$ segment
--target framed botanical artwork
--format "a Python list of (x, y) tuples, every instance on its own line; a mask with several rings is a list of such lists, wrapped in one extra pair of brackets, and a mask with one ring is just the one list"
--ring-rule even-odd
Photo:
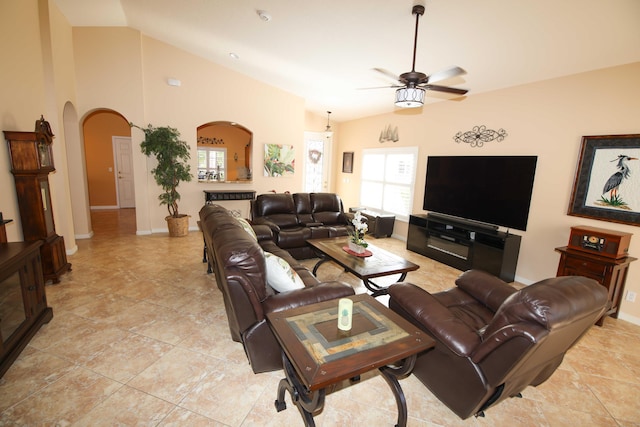
[(353, 173), (353, 168), (354, 152), (344, 152), (343, 155), (343, 159), (342, 172), (345, 173)]
[(269, 177), (279, 177), (293, 174), (295, 170), (295, 151), (293, 145), (269, 144), (265, 144), (264, 167), (264, 176)]
[(640, 135), (628, 135), (588, 136), (582, 137), (582, 144), (574, 186), (568, 211), (568, 215), (640, 226)]

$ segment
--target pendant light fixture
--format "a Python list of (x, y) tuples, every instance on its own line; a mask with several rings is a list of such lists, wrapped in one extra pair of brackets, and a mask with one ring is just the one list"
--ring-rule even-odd
[(331, 132), (331, 128), (330, 124), (329, 119), (331, 112), (329, 111), (327, 111), (327, 125), (325, 131), (326, 132)]

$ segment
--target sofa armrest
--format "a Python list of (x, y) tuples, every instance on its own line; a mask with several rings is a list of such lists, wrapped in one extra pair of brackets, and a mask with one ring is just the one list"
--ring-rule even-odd
[(286, 292), (279, 293), (271, 296), (263, 302), (263, 309), (265, 313), (277, 312), (329, 300), (337, 299), (355, 294), (352, 287), (342, 282), (334, 281), (329, 282), (324, 282), (313, 286)]
[(252, 224), (252, 227), (256, 235), (258, 242), (269, 240), (274, 240), (274, 234), (272, 229), (268, 225), (264, 224)]
[(340, 222), (347, 225), (351, 224), (351, 222), (353, 219), (355, 215), (352, 213), (345, 212), (341, 212), (340, 216), (339, 217)]
[[(546, 335), (548, 335), (548, 331), (539, 325), (526, 322), (522, 322), (503, 327), (488, 336), (484, 336), (482, 343), (475, 349), (472, 355), (472, 361), (478, 364), (484, 361), (485, 357), (494, 353), (497, 348), (503, 346), (509, 341), (518, 339), (528, 342), (532, 345), (540, 340)], [(520, 352), (511, 352), (512, 355), (520, 355)], [(505, 354), (501, 354), (501, 358), (505, 358)], [(503, 359), (505, 366), (507, 361)], [(519, 347), (522, 348), (522, 343)]]
[(414, 324), (420, 325), (423, 329), (453, 352), (462, 357), (468, 357), (480, 343), (481, 339), (477, 332), (462, 321), (432, 295), (412, 283), (397, 283), (392, 285), (388, 289), (391, 300), (390, 305), (391, 309), (395, 305), (401, 307), (403, 312), (411, 316)]
[(475, 299), (490, 309), (495, 312), (510, 295), (517, 292), (517, 289), (495, 276), (483, 271), (477, 270), (469, 270), (460, 275), (455, 283), (461, 289), (468, 293)]
[(276, 224), (273, 222), (266, 219), (259, 217), (261, 218), (256, 218), (252, 220), (252, 225), (267, 225), (274, 232), (272, 233), (277, 233), (280, 231), (280, 227)]
[(300, 224), (306, 227), (318, 227), (324, 225), (324, 223), (320, 222), (303, 222)]

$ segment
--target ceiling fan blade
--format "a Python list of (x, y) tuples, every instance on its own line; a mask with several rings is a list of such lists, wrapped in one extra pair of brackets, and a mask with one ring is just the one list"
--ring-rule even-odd
[(424, 88), (424, 89), (434, 91), (443, 92), (462, 95), (467, 94), (468, 90), (436, 85), (427, 84), (427, 85), (420, 86)]
[(406, 87), (403, 85), (389, 85), (387, 86), (370, 87), (358, 88), (356, 89), (360, 90), (379, 89), (397, 88)]
[(381, 74), (385, 77), (395, 82), (400, 82), (400, 77), (387, 70), (380, 68), (374, 68), (372, 69)]
[(433, 83), (466, 74), (466, 70), (456, 66), (451, 68), (437, 72), (428, 76), (427, 81), (429, 83)]

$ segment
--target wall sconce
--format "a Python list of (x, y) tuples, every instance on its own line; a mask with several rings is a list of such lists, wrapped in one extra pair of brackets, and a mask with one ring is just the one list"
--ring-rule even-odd
[(237, 162), (238, 160), (238, 154), (236, 153), (234, 153), (234, 161)]

